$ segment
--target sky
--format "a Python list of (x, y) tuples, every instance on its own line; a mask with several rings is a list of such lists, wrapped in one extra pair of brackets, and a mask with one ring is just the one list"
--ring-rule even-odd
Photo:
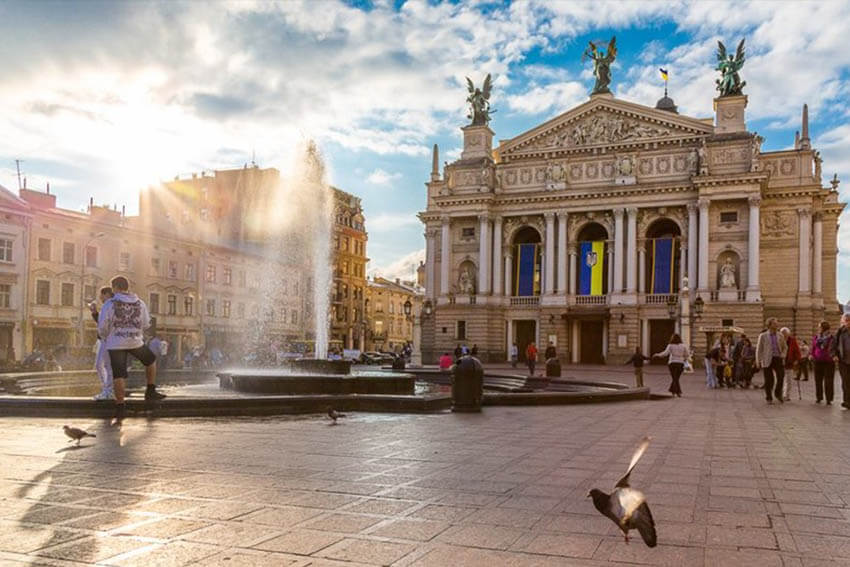
[[(611, 86), (616, 97), (651, 106), (664, 94), (658, 67), (669, 70), (669, 91), (683, 115), (712, 117), (717, 39), (732, 47), (746, 37), (747, 60), (742, 72), (748, 98), (747, 127), (765, 137), (763, 151), (791, 148), (804, 102), (809, 104), (812, 143), (824, 158), (824, 185), (837, 172), (843, 201), (850, 201), (850, 59), (845, 39), (850, 35), (850, 2), (663, 2), (530, 0), (512, 3), (475, 0), (457, 2), (296, 0), (281, 2), (22, 2), (0, 0), (0, 50), (4, 60), (0, 99), (0, 184), (14, 190), (17, 184), (14, 159), (19, 159), (30, 188), (50, 186), (61, 207), (83, 210), (92, 196), (96, 203), (126, 205), (129, 215), (138, 210), (138, 190), (152, 183), (195, 172), (240, 166), (253, 160), (262, 167), (291, 168), (294, 149), (308, 138), (317, 141), (326, 159), (331, 184), (362, 197), (369, 237), (370, 274), (407, 277), (424, 254), (423, 228), (414, 214), (424, 209), (432, 144), (439, 144), (441, 161), (458, 159), (467, 115), (465, 76), (479, 84), (488, 72), (494, 77), (492, 129), (496, 140), (511, 138), (586, 101), (593, 84), (590, 63), (580, 61), (587, 42), (616, 38), (619, 49)], [(838, 298), (850, 300), (850, 209), (841, 217)]]

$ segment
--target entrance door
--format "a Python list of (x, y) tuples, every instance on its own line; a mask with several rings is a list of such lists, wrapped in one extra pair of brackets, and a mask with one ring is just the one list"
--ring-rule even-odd
[(521, 362), (525, 362), (526, 358), (525, 354), (527, 346), (532, 342), (536, 340), (536, 321), (532, 320), (518, 320), (514, 322), (515, 326), (515, 339), (518, 349), (518, 358)]
[[(672, 335), (675, 331), (675, 321), (668, 319), (649, 320), (649, 329), (650, 333), (649, 342), (649, 353), (643, 353), (649, 357), (651, 354), (663, 351), (666, 347)], [(662, 365), (667, 363), (666, 357), (651, 360), (651, 364), (658, 364)]]
[(584, 320), (580, 322), (580, 335), (579, 339), (580, 345), (580, 363), (599, 364), (604, 363), (602, 348), (603, 342), (603, 321)]
[(0, 325), (0, 361), (13, 361), (14, 357), (14, 353), (12, 351), (12, 339), (14, 327), (14, 323), (4, 323)]

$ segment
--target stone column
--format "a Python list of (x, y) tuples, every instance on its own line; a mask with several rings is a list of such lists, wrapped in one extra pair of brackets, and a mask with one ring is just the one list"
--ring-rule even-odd
[(489, 236), (489, 219), (487, 215), (479, 215), (479, 264), (478, 287), (476, 291), (477, 295), (485, 295), (489, 292), (490, 284), (490, 274), (488, 252), (491, 248)]
[(613, 275), (613, 282), (612, 293), (620, 293), (623, 289), (623, 253), (624, 255), (623, 220), (624, 211), (621, 207), (613, 210), (615, 219), (614, 240)]
[(637, 217), (638, 209), (635, 207), (630, 207), (627, 211), (628, 215), (627, 236), (628, 240), (627, 245), (626, 258), (627, 262), (626, 287), (626, 292), (632, 294), (636, 292), (636, 278), (637, 242), (636, 234), (637, 228)]
[(811, 224), (811, 210), (808, 208), (798, 208), (799, 226), (799, 267), (798, 294), (806, 294), (811, 292), (811, 255), (810, 246)]
[(448, 216), (442, 217), (441, 238), (441, 253), (440, 276), (440, 295), (445, 295), (450, 292), (449, 283), (451, 247), (450, 240), (450, 220)]
[(498, 296), (502, 295), (503, 288), (502, 275), (502, 262), (501, 258), (502, 242), (502, 216), (496, 216), (494, 220), (493, 231), (492, 262), (493, 277), (492, 286), (492, 292), (494, 296)]
[(614, 286), (615, 260), (616, 256), (613, 247), (609, 247), (607, 254), (608, 272), (608, 288), (607, 292), (610, 294), (614, 292), (615, 287)]
[(544, 287), (544, 293), (547, 295), (554, 293), (554, 261), (555, 239), (556, 239), (554, 226), (555, 214), (550, 212), (544, 213), (545, 223), (545, 248)]
[(504, 256), (504, 290), (505, 296), (509, 297), (513, 295), (512, 282), (513, 271), (512, 268), (512, 252), (508, 251)]
[(698, 282), (697, 273), (697, 262), (696, 243), (698, 231), (697, 221), (698, 207), (696, 203), (687, 203), (688, 219), (688, 232), (687, 243), (688, 247), (687, 262), (687, 275), (691, 283), (694, 284)]
[(558, 217), (558, 265), (557, 280), (556, 287), (559, 294), (565, 294), (568, 287), (567, 278), (567, 232), (568, 212), (559, 212)]
[(644, 317), (641, 321), (641, 345), (642, 351), (646, 356), (650, 356), (655, 353), (649, 353), (650, 346), (649, 325), (649, 320)]
[(682, 286), (682, 283), (687, 276), (685, 267), (686, 263), (686, 256), (688, 251), (686, 243), (683, 240), (680, 244), (680, 252), (679, 275), (678, 273), (679, 281), (679, 286)]
[(512, 320), (508, 319), (506, 321), (506, 354), (507, 354), (506, 358), (507, 362), (511, 362), (511, 356), (510, 354), (512, 345), (514, 341), (513, 334), (513, 329)]
[(760, 197), (750, 197), (748, 201), (749, 205), (748, 250), (748, 274), (747, 301), (755, 301), (760, 299), (760, 284), (759, 280), (760, 268)]
[(646, 259), (645, 244), (641, 244), (638, 250), (638, 289), (639, 293), (646, 293), (645, 275), (646, 273)]
[(813, 292), (818, 295), (822, 294), (822, 275), (822, 256), (823, 252), (822, 245), (822, 236), (823, 232), (822, 217), (822, 213), (815, 213), (813, 217), (813, 232), (814, 236), (813, 253)]
[(708, 270), (709, 262), (709, 207), (710, 203), (708, 199), (699, 199), (699, 206), (699, 282), (698, 289), (706, 292), (709, 288), (709, 274)]
[(578, 276), (577, 263), (577, 249), (575, 244), (570, 246), (569, 253), (569, 261), (570, 265), (569, 270), (569, 292), (572, 296), (576, 294)]
[(571, 362), (576, 365), (579, 361), (579, 350), (580, 346), (579, 341), (580, 341), (579, 330), (579, 322), (577, 319), (573, 319), (571, 325)]
[(436, 241), (437, 230), (429, 228), (425, 231), (426, 243), (426, 263), (425, 284), (427, 295), (433, 301), (436, 297), (436, 280), (435, 273), (436, 267), (435, 263)]

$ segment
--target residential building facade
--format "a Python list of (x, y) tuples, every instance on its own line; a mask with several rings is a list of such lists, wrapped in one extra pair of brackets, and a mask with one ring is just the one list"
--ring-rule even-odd
[(27, 256), (32, 223), (32, 215), (26, 202), (0, 185), (0, 365), (20, 359), (25, 352), (27, 325), (26, 310), (28, 286), (28, 261)]
[(365, 349), (367, 324), (364, 314), (366, 295), (366, 265), (368, 261), (366, 246), (368, 237), (360, 198), (333, 187), (333, 231), (332, 248), (333, 286), (331, 300), (331, 346), (340, 349)]
[[(414, 315), (420, 312), (425, 291), (413, 282), (403, 282), (399, 279), (391, 280), (379, 276), (367, 281), (366, 292), (365, 310), (368, 327), (366, 346), (366, 351), (381, 351), (400, 352), (402, 348), (413, 341), (413, 333)], [(405, 315), (404, 306), (408, 301), (411, 306), (410, 315)]]

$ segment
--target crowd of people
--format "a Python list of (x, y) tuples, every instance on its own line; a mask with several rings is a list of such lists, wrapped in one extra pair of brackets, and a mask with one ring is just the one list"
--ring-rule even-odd
[[(842, 315), (838, 330), (832, 334), (829, 322), (821, 321), (818, 332), (810, 341), (797, 339), (787, 327), (780, 328), (777, 318), (768, 318), (766, 327), (758, 336), (755, 344), (743, 333), (736, 340), (732, 335), (724, 334), (706, 351), (704, 359), (707, 388), (740, 388), (763, 387), (768, 405), (775, 401), (783, 403), (791, 400), (791, 385), (793, 381), (808, 381), (811, 374), (815, 383), (815, 402), (831, 405), (835, 394), (835, 374), (838, 369), (842, 387), (842, 407), (846, 410), (850, 409), (850, 311)], [(667, 357), (671, 380), (669, 390), (673, 396), (681, 397), (682, 392), (679, 380), (684, 370), (691, 369), (692, 354), (688, 346), (683, 344), (678, 334), (674, 334), (664, 351), (648, 356), (644, 355), (639, 347), (626, 363), (634, 365), (636, 387), (643, 387), (643, 364), (652, 358)], [(753, 380), (760, 369), (763, 377), (762, 385), (755, 384)], [(798, 383), (798, 397), (803, 398)]]

